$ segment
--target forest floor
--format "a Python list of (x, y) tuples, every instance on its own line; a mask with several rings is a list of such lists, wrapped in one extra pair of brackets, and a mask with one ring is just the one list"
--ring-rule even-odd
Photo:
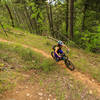
[[(47, 94), (46, 93), (44, 89), (43, 91), (42, 87), (41, 89), (37, 83), (34, 85), (28, 83), (27, 80), (31, 75), (31, 72), (25, 74), (26, 78), (26, 81), (19, 84), (12, 90), (7, 92), (5, 92), (5, 96), (0, 99), (1, 100), (41, 100), (39, 99), (44, 100), (56, 100), (54, 95), (53, 97), (50, 93), (49, 95)], [(100, 96), (100, 83), (93, 79), (89, 76), (78, 71), (77, 72), (77, 68), (75, 71), (69, 71), (66, 67), (62, 62), (57, 63), (61, 66), (61, 67), (66, 68), (67, 71), (77, 80), (81, 81), (83, 84), (91, 89), (90, 93), (92, 93), (92, 90), (96, 90), (98, 96)], [(51, 56), (47, 54), (47, 53), (42, 50), (40, 50), (36, 48), (32, 47), (22, 44), (23, 47), (28, 48), (29, 48), (34, 51), (40, 53), (44, 56), (48, 58), (51, 58)], [(0, 40), (2, 42), (6, 42), (10, 44), (14, 44), (14, 42), (11, 42), (7, 40), (1, 39)], [(33, 94), (35, 95), (30, 95)], [(25, 96), (26, 94), (26, 98)]]
[[(45, 88), (41, 87), (39, 82), (36, 82), (39, 80), (37, 78), (39, 77), (37, 73), (36, 75), (36, 72), (32, 70), (28, 72), (26, 72), (23, 74), (24, 78), (23, 82), (21, 79), (21, 82), (17, 82), (16, 87), (10, 90), (5, 92), (2, 94), (1, 93), (0, 100), (56, 100), (55, 96), (50, 94), (50, 93), (47, 92)], [(35, 82), (30, 82), (30, 77), (31, 79), (33, 74), (35, 78)]]

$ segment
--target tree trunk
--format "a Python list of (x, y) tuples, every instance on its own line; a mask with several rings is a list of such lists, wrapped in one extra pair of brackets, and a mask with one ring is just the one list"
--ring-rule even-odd
[(66, 34), (68, 31), (68, 8), (69, 0), (66, 0)]
[(50, 18), (51, 28), (52, 34), (54, 37), (54, 33), (53, 24), (53, 19), (52, 10), (52, 6), (50, 4)]
[(17, 24), (18, 27), (20, 27), (21, 21), (19, 14), (18, 9), (17, 7), (14, 7), (14, 10), (16, 14), (15, 15), (18, 21)]
[(87, 1), (85, 1), (84, 5), (83, 14), (82, 27), (82, 31), (83, 33), (85, 29), (85, 25), (86, 13), (88, 5), (87, 6)]
[(51, 33), (54, 37), (54, 35), (53, 22), (52, 13), (52, 9), (51, 4), (49, 9), (48, 4), (46, 4), (47, 15), (48, 17), (50, 30)]
[(12, 27), (14, 27), (14, 22), (13, 17), (8, 5), (5, 3), (5, 7), (6, 7), (10, 16), (10, 18), (12, 22)]
[(30, 24), (31, 30), (33, 33), (33, 28), (34, 30), (32, 23), (31, 18), (30, 20), (30, 16), (27, 10), (26, 6), (24, 6), (25, 11)]
[(31, 34), (32, 32), (31, 28), (27, 19), (28, 19), (27, 16), (26, 11), (22, 11), (24, 12), (23, 15), (24, 15), (26, 24), (28, 29)]
[(73, 19), (74, 7), (74, 0), (69, 0), (69, 27), (70, 39), (73, 39), (74, 35), (73, 30)]
[(24, 11), (22, 10), (21, 9), (20, 14), (22, 22), (22, 26), (24, 29), (25, 31), (27, 26), (25, 23), (24, 17), (25, 19), (24, 15)]
[(49, 11), (48, 5), (46, 5), (47, 14), (49, 23), (49, 26), (51, 34), (52, 34), (51, 25), (51, 21)]
[(19, 26), (20, 22), (18, 17), (17, 14), (16, 9), (13, 7), (12, 7), (14, 15), (15, 15), (16, 22), (16, 26)]
[[(39, 34), (38, 29), (37, 19), (36, 18), (32, 18), (32, 22), (35, 22), (33, 23), (34, 25), (36, 30), (36, 34)], [(30, 6), (31, 16), (33, 13), (32, 8)]]
[(20, 21), (20, 25), (19, 26), (25, 30), (26, 29), (24, 23), (22, 16), (22, 13), (24, 12), (19, 11), (21, 10), (16, 7), (16, 12), (18, 13), (16, 13), (18, 17), (18, 18)]

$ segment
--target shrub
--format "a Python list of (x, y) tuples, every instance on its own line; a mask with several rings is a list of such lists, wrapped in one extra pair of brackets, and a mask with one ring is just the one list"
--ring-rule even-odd
[(97, 51), (95, 50), (100, 49), (100, 34), (98, 32), (97, 34), (93, 33), (89, 33), (87, 34), (83, 34), (83, 35), (80, 40), (81, 45), (82, 47), (88, 49), (86, 50), (95, 52)]

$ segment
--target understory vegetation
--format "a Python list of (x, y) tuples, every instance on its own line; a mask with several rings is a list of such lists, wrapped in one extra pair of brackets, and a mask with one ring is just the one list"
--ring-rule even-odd
[[(70, 59), (73, 63), (75, 65), (76, 69), (84, 73), (89, 73), (87, 74), (91, 75), (91, 77), (95, 79), (99, 82), (100, 82), (100, 77), (99, 79), (100, 75), (99, 71), (100, 69), (100, 54), (96, 54), (82, 50), (83, 49), (76, 47), (76, 49), (73, 45), (73, 43), (70, 44), (71, 43), (67, 43), (67, 45), (69, 45), (70, 51), (68, 55)], [(6, 38), (6, 36), (3, 32), (0, 36), (1, 37), (3, 38), (1, 39), (7, 39), (5, 40), (11, 41), (15, 43), (17, 43), (27, 45), (31, 47), (34, 47), (44, 51), (45, 51), (49, 56), (52, 49), (52, 46), (56, 44), (56, 42), (51, 39), (47, 38), (49, 37), (43, 36), (42, 37), (38, 35), (38, 36), (34, 34), (35, 35), (31, 34), (30, 34), (26, 32), (22, 33), (24, 32), (20, 30), (13, 29), (14, 33), (8, 33), (8, 38)], [(63, 49), (65, 53), (66, 53), (66, 49)], [(17, 34), (18, 33), (20, 34)]]
[(66, 42), (70, 42), (70, 46), (72, 42), (73, 44), (74, 42), (74, 46), (77, 46), (91, 52), (100, 53), (100, 4), (99, 0), (75, 0), (37, 0), (0, 0), (0, 31), (2, 28), (5, 33), (6, 31), (6, 36), (10, 26), (11, 27), (19, 28), (22, 30), (26, 31), (26, 30), (32, 34), (43, 35), (55, 37), (55, 38), (60, 39)]
[(0, 75), (0, 92), (4, 92), (2, 91), (10, 88), (10, 86), (15, 85), (13, 82), (10, 81), (15, 79), (18, 80), (16, 79), (21, 78), (21, 74), (18, 72), (32, 70), (32, 69), (36, 69), (47, 73), (52, 70), (53, 71), (56, 67), (55, 61), (54, 63), (53, 60), (47, 59), (43, 57), (43, 56), (39, 54), (34, 52), (31, 50), (27, 48), (23, 48), (22, 46), (18, 45), (14, 44), (16, 45), (11, 45), (10, 43), (10, 45), (6, 43), (0, 43), (0, 72), (1, 70)]
[(0, 93), (2, 93), (6, 90), (12, 89), (12, 88), (16, 87), (17, 84), (22, 81), (22, 82), (26, 79), (25, 77), (25, 73), (29, 71), (33, 71), (29, 78), (27, 82), (31, 84), (39, 84), (40, 87), (46, 89), (47, 93), (51, 93), (50, 94), (55, 96), (57, 100), (63, 100), (67, 99), (72, 100), (78, 99), (76, 100), (84, 99), (88, 100), (91, 99), (95, 100), (99, 100), (95, 90), (93, 91), (87, 87), (82, 84), (79, 80), (75, 80), (67, 71), (66, 73), (66, 69), (61, 68), (51, 59), (47, 59), (40, 54), (35, 52), (28, 48), (24, 48), (23, 46), (17, 44), (13, 44), (5, 43), (1, 42), (0, 45), (0, 83)]

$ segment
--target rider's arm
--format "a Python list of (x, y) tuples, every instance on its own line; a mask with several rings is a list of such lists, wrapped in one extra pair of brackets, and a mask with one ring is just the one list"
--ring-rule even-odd
[(69, 52), (69, 48), (65, 45), (62, 46), (67, 49)]
[(55, 49), (55, 53), (59, 56), (57, 57), (60, 57), (58, 53), (57, 52), (59, 48), (57, 46)]

